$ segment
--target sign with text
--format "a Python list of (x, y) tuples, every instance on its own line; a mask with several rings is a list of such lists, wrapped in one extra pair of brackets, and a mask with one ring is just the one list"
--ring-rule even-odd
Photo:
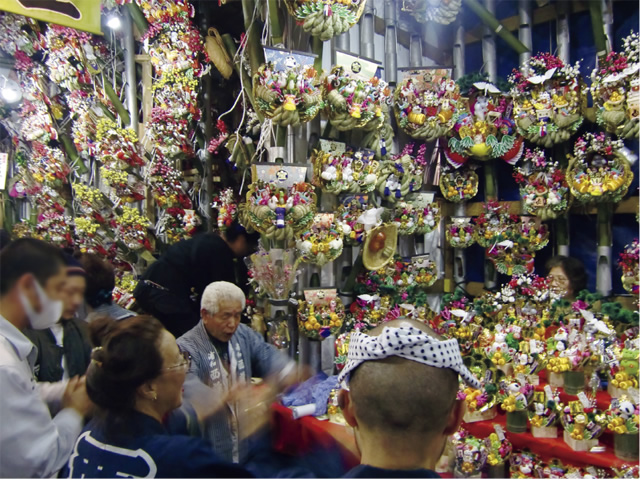
[(100, 21), (101, 11), (101, 2), (94, 0), (3, 0), (1, 4), (1, 9), (13, 13), (19, 14), (39, 20), (56, 24), (66, 26), (96, 34), (102, 34)]

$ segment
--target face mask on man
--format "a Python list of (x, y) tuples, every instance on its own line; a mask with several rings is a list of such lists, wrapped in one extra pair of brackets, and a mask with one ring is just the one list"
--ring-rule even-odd
[(19, 297), (30, 323), (31, 328), (38, 330), (44, 330), (49, 328), (56, 324), (60, 319), (63, 311), (63, 302), (59, 300), (57, 301), (51, 300), (37, 280), (33, 280), (41, 308), (40, 312), (36, 312), (24, 292), (20, 292)]

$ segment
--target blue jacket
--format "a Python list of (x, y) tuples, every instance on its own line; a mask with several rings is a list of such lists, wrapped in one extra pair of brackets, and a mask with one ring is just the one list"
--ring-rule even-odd
[(68, 478), (156, 477), (161, 478), (245, 478), (254, 477), (249, 472), (236, 465), (219, 460), (207, 442), (200, 438), (169, 434), (163, 425), (151, 417), (136, 411), (127, 419), (125, 431), (105, 433), (105, 425), (115, 425), (108, 417), (105, 421), (94, 419), (86, 427), (78, 439), (63, 475)]

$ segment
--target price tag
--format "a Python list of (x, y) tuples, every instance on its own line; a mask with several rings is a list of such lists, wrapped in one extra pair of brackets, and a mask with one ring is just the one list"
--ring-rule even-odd
[(531, 354), (538, 353), (538, 351), (537, 344), (535, 339), (530, 339), (529, 344), (529, 349)]
[(581, 403), (585, 409), (590, 408), (592, 407), (590, 400), (589, 400), (584, 392), (580, 392), (578, 395), (578, 398)]
[(548, 385), (545, 385), (544, 390), (546, 397), (547, 401), (552, 401), (554, 397), (553, 398), (553, 393), (550, 385), (546, 384)]
[(637, 405), (640, 403), (640, 392), (638, 388), (630, 387), (627, 391), (628, 395), (630, 396), (633, 401), (634, 404)]
[(514, 325), (512, 328), (512, 333), (515, 339), (516, 337), (516, 339), (520, 338), (521, 334), (521, 327)]
[(503, 428), (498, 424), (494, 424), (494, 429), (499, 438), (501, 442), (505, 440), (505, 434)]
[(524, 385), (526, 382), (526, 376), (523, 374), (525, 373), (518, 373), (516, 379), (517, 377), (518, 382)]
[(592, 466), (588, 466), (590, 467), (586, 468), (587, 473), (588, 473), (595, 478), (599, 477), (598, 476), (598, 473), (596, 469)]

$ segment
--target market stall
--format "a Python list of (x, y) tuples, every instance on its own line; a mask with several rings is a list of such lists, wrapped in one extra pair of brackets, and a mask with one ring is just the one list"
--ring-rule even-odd
[[(483, 383), (479, 390), (461, 385), (458, 398), (468, 406), (462, 430), (451, 438), (439, 471), (452, 476), (542, 477), (638, 475), (638, 384), (638, 150), (640, 63), (637, 4), (521, 1), (498, 6), (493, 1), (292, 1), (190, 2), (186, 0), (107, 0), (75, 21), (57, 12), (33, 13), (14, 0), (0, 14), (0, 221), (15, 238), (36, 237), (71, 251), (97, 253), (118, 269), (113, 301), (136, 310), (134, 291), (141, 274), (172, 245), (206, 231), (224, 232), (237, 223), (261, 236), (260, 249), (248, 259), (247, 320), (268, 342), (332, 380), (345, 364), (351, 331), (367, 331), (401, 316), (425, 323), (444, 337), (458, 339), (466, 365)], [(285, 453), (301, 453), (309, 444), (338, 444), (347, 463), (356, 464), (359, 458), (351, 432), (341, 423), (336, 383), (329, 398), (315, 397), (306, 414), (326, 419), (300, 418), (292, 402), (274, 406), (274, 445)], [(544, 263), (555, 254), (581, 258), (589, 277), (585, 291), (573, 291), (546, 278)]]

